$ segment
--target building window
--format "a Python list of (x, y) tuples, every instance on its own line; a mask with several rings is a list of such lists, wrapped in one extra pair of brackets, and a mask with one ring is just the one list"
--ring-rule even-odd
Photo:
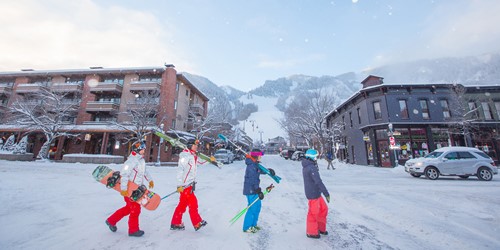
[(495, 102), (495, 106), (497, 115), (497, 119), (500, 120), (500, 102)]
[(179, 83), (177, 81), (176, 86), (176, 92), (180, 91), (179, 90)]
[(176, 120), (174, 119), (172, 119), (172, 129), (176, 129)]
[(360, 108), (357, 108), (358, 123), (359, 124), (363, 123), (362, 122), (361, 119)]
[(476, 106), (475, 102), (471, 101), (469, 102), (468, 103), (469, 110), (470, 112), (468, 113), (471, 113), (471, 118), (476, 119), (478, 118), (477, 110), (477, 106)]
[(174, 110), (177, 110), (177, 100), (175, 100), (174, 103)]
[(485, 120), (492, 120), (493, 118), (489, 104), (486, 102), (481, 102), (481, 105), (482, 107)]
[(449, 119), (451, 116), (449, 107), (448, 102), (447, 100), (440, 100), (440, 103), (443, 110), (443, 115), (444, 119)]
[(374, 116), (376, 120), (378, 120), (382, 119), (381, 106), (379, 101), (375, 102), (373, 102)]
[(422, 118), (425, 119), (430, 119), (429, 111), (428, 106), (427, 100), (422, 99), (422, 100), (419, 101), (420, 103), (421, 110), (422, 114)]
[(349, 112), (350, 125), (351, 129), (353, 127), (352, 112)]
[(185, 94), (187, 96), (189, 96), (189, 90), (187, 88)]
[(407, 101), (405, 100), (399, 100), (400, 114), (400, 118), (403, 119), (408, 119), (409, 117), (409, 115), (407, 105)]
[(344, 131), (345, 129), (345, 118), (346, 117), (342, 116), (342, 127)]

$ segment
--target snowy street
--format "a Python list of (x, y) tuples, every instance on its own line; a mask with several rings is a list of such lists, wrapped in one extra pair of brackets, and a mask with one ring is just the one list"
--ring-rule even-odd
[[(275, 188), (263, 200), (259, 223), (263, 229), (255, 234), (242, 233), (243, 216), (233, 226), (229, 226), (229, 220), (246, 206), (246, 198), (242, 195), (243, 179), (245, 166), (243, 161), (236, 161), (219, 169), (208, 164), (200, 166), (197, 173), (196, 193), (198, 198), (200, 216), (209, 223), (197, 233), (192, 227), (187, 211), (184, 215), (185, 231), (169, 231), (171, 217), (179, 197), (176, 193), (163, 201), (155, 212), (142, 209), (139, 227), (146, 232), (142, 238), (128, 237), (127, 232), (127, 217), (117, 224), (118, 231), (113, 234), (103, 222), (109, 215), (125, 204), (118, 192), (108, 189), (93, 179), (91, 173), (98, 165), (42, 162), (13, 162), (0, 160), (0, 236), (0, 249), (221, 249), (452, 249), (500, 249), (500, 176), (495, 175), (491, 182), (479, 181), (475, 176), (465, 180), (455, 177), (442, 177), (435, 181), (411, 177), (402, 166), (388, 169), (336, 163), (337, 170), (326, 170), (326, 161), (320, 159), (320, 174), (332, 197), (329, 207), (328, 226), (329, 235), (316, 239), (305, 238), (307, 203), (303, 190), (302, 169), (300, 162), (287, 160), (273, 155), (265, 155), (261, 161), (264, 166), (274, 169), (283, 180), (278, 185), (267, 175), (261, 175), (261, 188), (274, 182)], [(163, 196), (175, 190), (176, 167), (158, 167), (148, 166), (155, 182), (155, 192)], [(108, 165), (119, 171), (122, 165)]]

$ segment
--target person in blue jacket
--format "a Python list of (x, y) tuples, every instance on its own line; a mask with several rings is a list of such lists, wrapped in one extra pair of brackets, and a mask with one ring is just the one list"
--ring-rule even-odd
[[(247, 164), (244, 180), (243, 195), (247, 196), (248, 205), (258, 198), (259, 200), (247, 210), (244, 220), (243, 227), (243, 231), (249, 233), (255, 233), (261, 229), (257, 224), (261, 208), (261, 200), (265, 197), (260, 186), (260, 175), (265, 173), (261, 171), (258, 165), (263, 155), (262, 151), (258, 149), (253, 149), (250, 153), (246, 155), (245, 163)], [(268, 168), (271, 174), (271, 175), (275, 175), (274, 169)]]
[(308, 200), (308, 211), (306, 225), (306, 236), (310, 238), (320, 238), (320, 235), (327, 235), (326, 224), (328, 211), (328, 207), (321, 195), (323, 193), (328, 203), (330, 202), (330, 195), (320, 176), (317, 162), (318, 152), (313, 149), (308, 149), (305, 154), (305, 158), (302, 160), (305, 195)]

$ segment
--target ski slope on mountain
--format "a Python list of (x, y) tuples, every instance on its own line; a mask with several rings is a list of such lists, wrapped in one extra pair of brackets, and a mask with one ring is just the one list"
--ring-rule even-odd
[(254, 142), (261, 142), (266, 143), (270, 139), (279, 136), (287, 138), (285, 133), (277, 121), (283, 117), (283, 113), (277, 109), (275, 105), (278, 101), (278, 97), (264, 97), (256, 95), (246, 94), (238, 98), (243, 104), (253, 103), (258, 106), (258, 111), (250, 115), (246, 121), (240, 121), (240, 129), (244, 129), (248, 136), (252, 138)]

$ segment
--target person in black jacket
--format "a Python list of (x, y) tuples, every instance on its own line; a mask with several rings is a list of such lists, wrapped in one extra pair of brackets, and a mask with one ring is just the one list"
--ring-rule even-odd
[(320, 234), (327, 235), (326, 224), (328, 211), (328, 207), (321, 195), (322, 192), (329, 204), (330, 196), (328, 191), (323, 183), (319, 173), (319, 169), (316, 161), (319, 153), (313, 149), (308, 149), (306, 152), (305, 157), (302, 161), (303, 171), (304, 186), (306, 198), (308, 199), (308, 210), (306, 226), (306, 236), (310, 238), (320, 238)]

